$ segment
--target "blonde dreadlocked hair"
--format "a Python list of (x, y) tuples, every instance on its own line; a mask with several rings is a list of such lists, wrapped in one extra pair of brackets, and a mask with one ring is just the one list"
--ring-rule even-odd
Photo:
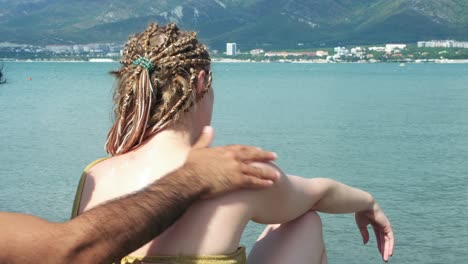
[[(197, 75), (200, 70), (208, 72), (207, 88), (211, 86), (210, 58), (206, 47), (199, 43), (194, 32), (181, 32), (174, 23), (161, 27), (153, 23), (143, 32), (130, 37), (125, 47), (121, 61), (122, 66), (118, 71), (112, 72), (116, 77), (117, 83), (114, 95), (114, 105), (115, 121), (108, 134), (106, 145), (107, 152), (114, 156), (125, 153), (139, 146), (142, 142), (162, 129), (170, 122), (176, 122), (183, 113), (189, 110), (200, 97), (196, 96), (195, 90)], [(151, 64), (151, 68), (134, 62), (142, 59)]]

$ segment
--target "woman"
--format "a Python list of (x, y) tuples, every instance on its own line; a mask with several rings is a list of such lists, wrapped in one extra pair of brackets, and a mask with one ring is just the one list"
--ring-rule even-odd
[[(153, 23), (143, 32), (130, 38), (123, 53), (121, 69), (115, 72), (118, 81), (114, 98), (116, 119), (108, 135), (106, 149), (113, 157), (91, 165), (85, 170), (83, 190), (77, 192), (76, 214), (87, 210), (103, 202), (135, 191), (183, 164), (192, 145), (205, 126), (210, 125), (213, 102), (213, 91), (211, 87), (210, 59), (206, 48), (197, 41), (195, 33), (181, 32), (173, 23), (161, 28)], [(125, 259), (121, 263), (246, 263), (245, 249), (239, 246), (240, 237), (249, 220), (270, 225), (261, 236), (248, 257), (248, 263), (327, 263), (320, 218), (315, 211), (330, 213), (356, 213), (356, 221), (365, 241), (369, 240), (366, 226), (371, 223), (377, 236), (379, 250), (384, 260), (388, 260), (393, 251), (393, 235), (390, 223), (370, 194), (327, 179), (307, 179), (295, 176), (287, 176), (281, 172), (281, 177), (273, 187), (263, 190), (246, 190), (238, 191), (213, 199), (206, 199), (194, 204), (172, 227)], [(260, 164), (256, 166), (274, 166), (274, 164)]]

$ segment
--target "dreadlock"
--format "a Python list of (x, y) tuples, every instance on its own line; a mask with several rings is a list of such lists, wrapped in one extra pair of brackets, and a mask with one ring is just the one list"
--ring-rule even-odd
[[(183, 113), (189, 110), (199, 98), (194, 91), (198, 72), (202, 69), (210, 73), (210, 58), (206, 47), (199, 43), (194, 32), (181, 32), (175, 24), (170, 24), (161, 27), (153, 23), (144, 31), (129, 38), (122, 55), (121, 62), (122, 66), (119, 70), (112, 72), (116, 77), (117, 83), (114, 95), (114, 107), (115, 121), (107, 136), (106, 151), (112, 155), (117, 155), (125, 153), (139, 146), (144, 140), (158, 132), (170, 122), (176, 122)], [(208, 74), (207, 87), (211, 87), (211, 73)], [(151, 65), (149, 66), (134, 62), (143, 60)]]

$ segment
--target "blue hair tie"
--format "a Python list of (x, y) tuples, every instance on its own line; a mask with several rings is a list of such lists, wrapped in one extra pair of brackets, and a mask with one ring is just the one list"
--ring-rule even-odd
[(136, 66), (140, 66), (147, 70), (147, 71), (151, 71), (154, 67), (154, 65), (148, 58), (144, 57), (140, 57), (133, 61), (133, 65)]

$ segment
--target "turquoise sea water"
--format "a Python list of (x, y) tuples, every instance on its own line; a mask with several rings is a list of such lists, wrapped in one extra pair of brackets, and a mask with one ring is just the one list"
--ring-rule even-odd
[[(215, 104), (213, 122), (216, 132), (216, 145), (236, 143), (251, 144), (279, 153), (278, 163), (287, 173), (310, 177), (329, 177), (371, 192), (384, 209), (393, 224), (396, 237), (395, 253), (391, 263), (466, 263), (468, 251), (468, 187), (468, 65), (407, 64), (405, 68), (393, 64), (228, 64), (216, 63), (214, 67)], [(5, 64), (4, 73), (9, 83), (0, 87), (0, 210), (30, 213), (55, 221), (65, 221), (69, 215), (77, 181), (83, 167), (91, 161), (104, 155), (103, 146), (111, 118), (112, 79), (106, 72), (117, 67), (117, 63), (10, 63)], [(363, 245), (352, 215), (322, 215), (326, 242), (330, 263), (380, 263), (373, 236), (368, 245)], [(262, 230), (262, 225), (249, 225), (243, 236), (243, 243), (250, 247)]]

